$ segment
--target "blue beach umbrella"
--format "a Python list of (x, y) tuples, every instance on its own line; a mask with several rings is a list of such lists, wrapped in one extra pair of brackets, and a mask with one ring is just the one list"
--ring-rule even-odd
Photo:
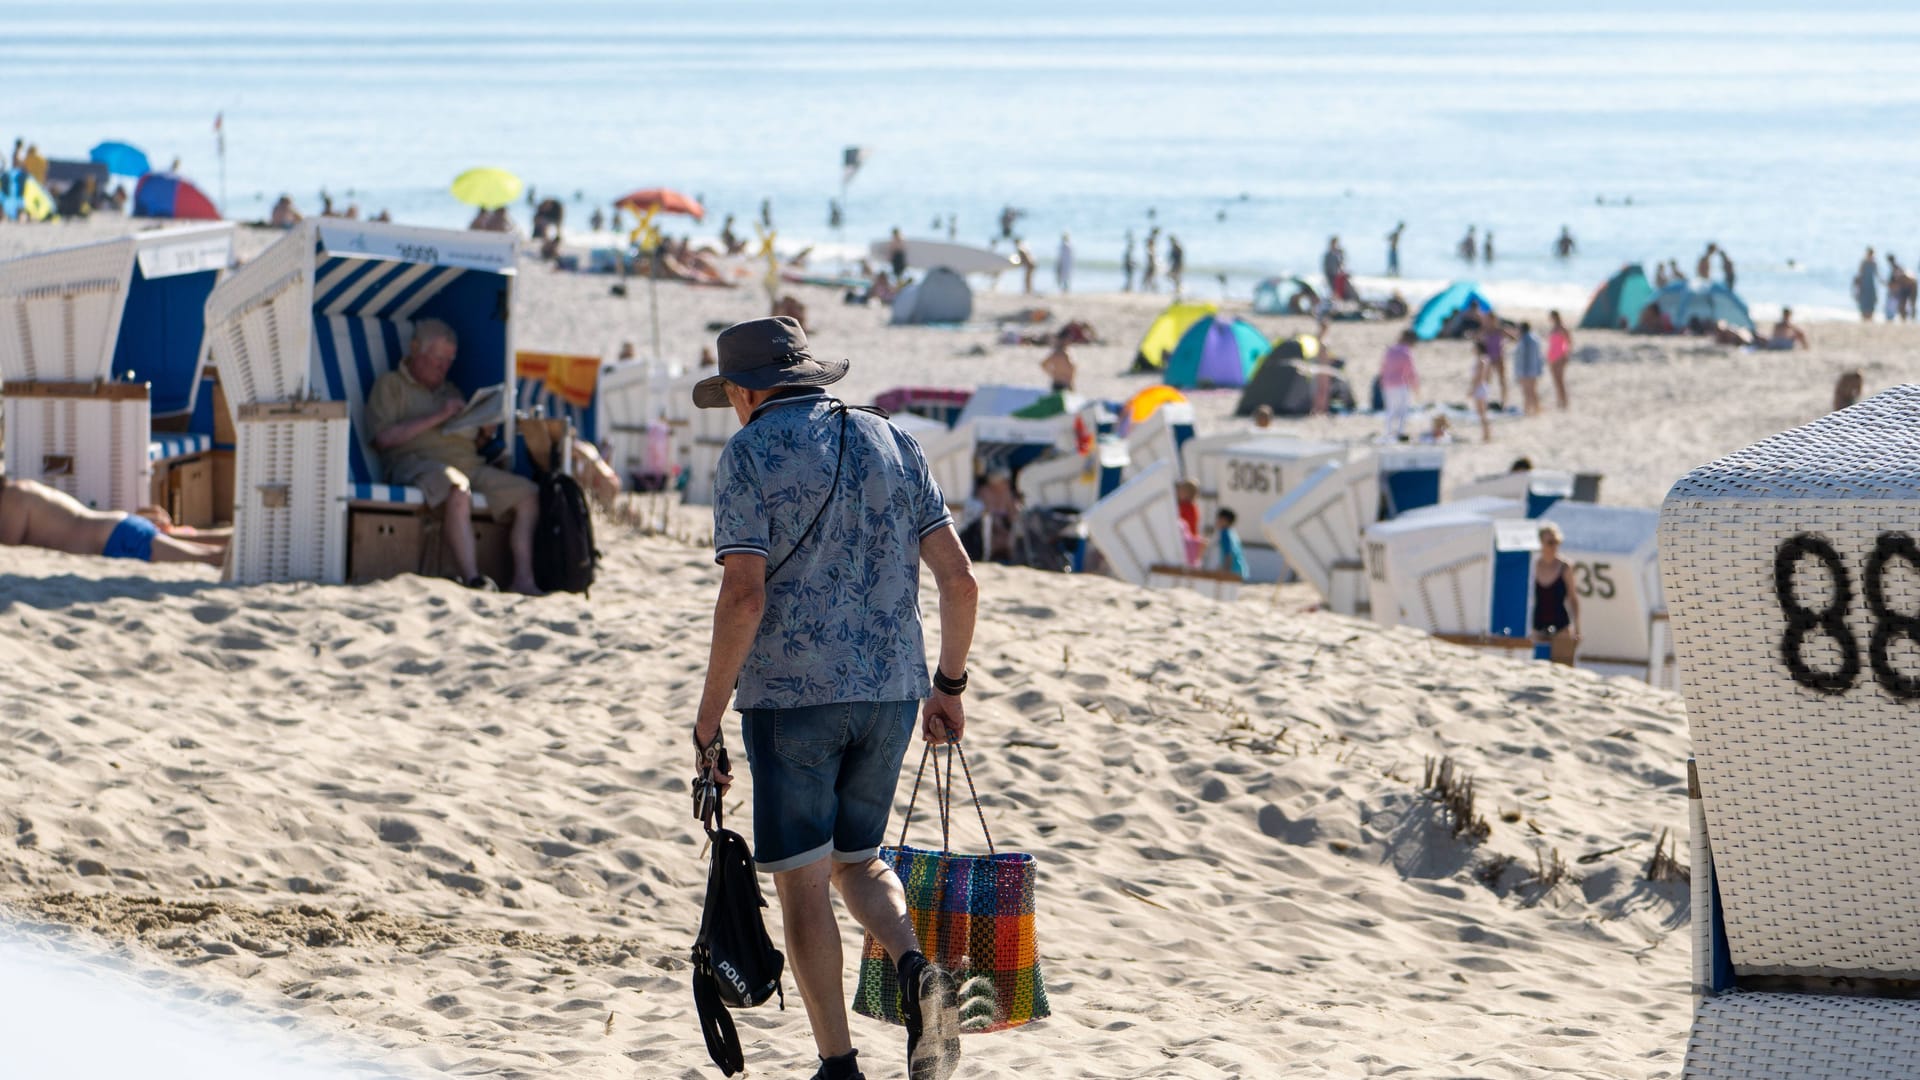
[(151, 171), (149, 161), (145, 153), (132, 145), (121, 142), (107, 141), (94, 146), (89, 153), (90, 161), (107, 166), (111, 174), (122, 176), (139, 177)]

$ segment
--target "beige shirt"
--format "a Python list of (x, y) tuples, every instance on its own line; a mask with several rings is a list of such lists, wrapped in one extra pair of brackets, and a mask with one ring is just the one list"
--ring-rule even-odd
[[(367, 419), (370, 430), (376, 436), (397, 424), (435, 413), (449, 400), (465, 403), (466, 395), (448, 380), (432, 391), (421, 385), (403, 364), (377, 379), (368, 397)], [(390, 474), (404, 464), (422, 459), (453, 467), (470, 475), (484, 464), (476, 449), (473, 433), (448, 434), (436, 426), (382, 452), (382, 463)]]

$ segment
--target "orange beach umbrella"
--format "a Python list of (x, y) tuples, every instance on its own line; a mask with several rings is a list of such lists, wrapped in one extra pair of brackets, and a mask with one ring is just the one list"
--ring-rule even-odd
[(655, 187), (633, 191), (617, 201), (616, 206), (640, 213), (650, 210), (662, 212), (688, 215), (699, 221), (703, 220), (705, 211), (699, 202), (690, 197), (671, 189)]

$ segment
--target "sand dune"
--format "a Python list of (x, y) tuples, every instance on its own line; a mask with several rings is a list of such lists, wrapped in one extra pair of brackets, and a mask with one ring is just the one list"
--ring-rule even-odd
[[(621, 536), (595, 598), (502, 599), (414, 578), (363, 588), (221, 587), (187, 569), (128, 579), (119, 565), (16, 550), (0, 583), (1, 657), (11, 676), (0, 696), (0, 785), (15, 841), (0, 864), (0, 896), (22, 920), (72, 925), (246, 1000), (372, 1044), (401, 1064), (512, 1075), (701, 1075), (703, 1062), (684, 968), (704, 871), (685, 799), (683, 749), (717, 574), (705, 552), (666, 540)], [(1502, 662), (1350, 620), (1139, 592), (1117, 583), (986, 567), (970, 752), (999, 843), (1035, 853), (1042, 867), (1040, 929), (1056, 1017), (1032, 1029), (968, 1040), (969, 1075), (1195, 1076), (1445, 1074), (1655, 1076), (1677, 1065), (1685, 1022), (1686, 890), (1641, 879), (1657, 833), (1683, 824), (1684, 729), (1677, 698), (1633, 683)], [(1459, 841), (1421, 787), (1424, 759), (1448, 754), (1474, 774), (1488, 840)], [(752, 1067), (799, 1073), (807, 1066), (805, 1024), (797, 1008), (742, 1013)], [(858, 1019), (856, 1036), (885, 1076), (898, 1034)], [(1570, 879), (1544, 890), (1534, 868), (1557, 850)]]

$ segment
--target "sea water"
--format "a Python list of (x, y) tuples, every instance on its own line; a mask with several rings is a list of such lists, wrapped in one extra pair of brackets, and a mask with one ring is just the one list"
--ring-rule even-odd
[[(1245, 296), (1263, 275), (1317, 272), (1328, 236), (1341, 235), (1353, 270), (1380, 291), (1387, 230), (1406, 221), (1401, 261), (1410, 300), (1452, 277), (1475, 277), (1505, 295), (1574, 308), (1621, 263), (1676, 258), (1689, 273), (1708, 240), (1733, 252), (1740, 291), (1757, 306), (1841, 314), (1865, 246), (1920, 263), (1920, 216), (1910, 190), (1920, 155), (1920, 8), (1889, 0), (1837, 10), (1743, 0), (1615, 0), (1602, 4), (1387, 0), (1358, 5), (970, 0), (964, 4), (728, 0), (667, 4), (595, 1), (62, 3), (0, 5), (0, 69), (8, 73), (8, 126), (55, 157), (81, 157), (95, 141), (122, 138), (181, 168), (239, 219), (260, 219), (283, 191), (311, 214), (324, 187), (340, 205), (429, 225), (463, 225), (470, 214), (445, 189), (467, 166), (504, 166), (565, 203), (570, 228), (627, 190), (663, 184), (703, 198), (712, 213), (703, 225), (668, 225), (710, 237), (728, 212), (747, 238), (767, 198), (783, 250), (857, 251), (895, 226), (919, 236), (993, 242), (1003, 205), (1025, 211), (1016, 227), (1045, 265), (1070, 230), (1082, 289), (1115, 288), (1123, 238), (1157, 225), (1184, 244), (1189, 292)], [(842, 148), (868, 147), (869, 161), (845, 187), (845, 227), (828, 228), (828, 201), (842, 196)], [(1468, 265), (1452, 253), (1469, 224), (1494, 234), (1496, 261)], [(1555, 259), (1550, 247), (1564, 224), (1580, 243), (1576, 258)], [(224, 116), (225, 161), (216, 153), (215, 115)]]

